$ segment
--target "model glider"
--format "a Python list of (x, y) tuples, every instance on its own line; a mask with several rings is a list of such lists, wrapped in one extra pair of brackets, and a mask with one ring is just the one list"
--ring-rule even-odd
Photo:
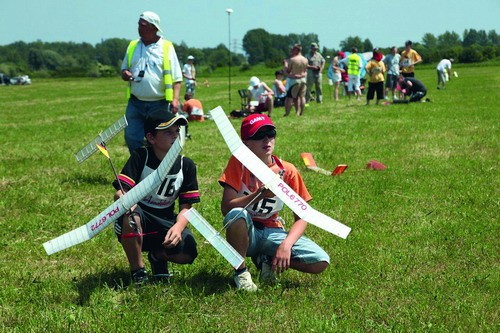
[(102, 132), (95, 138), (78, 152), (76, 156), (78, 163), (82, 163), (84, 161), (97, 151), (97, 145), (107, 142), (119, 133), (123, 129), (128, 125), (127, 118), (124, 116), (119, 119), (107, 129), (103, 132)]
[(184, 215), (188, 220), (207, 240), (229, 263), (236, 269), (243, 263), (244, 259), (207, 221), (203, 218), (195, 208), (190, 208)]
[(301, 158), (303, 159), (304, 163), (308, 169), (325, 175), (329, 175), (333, 176), (341, 174), (346, 170), (348, 166), (345, 164), (339, 164), (333, 171), (329, 171), (322, 168), (318, 167), (311, 153), (301, 153)]
[(144, 179), (119, 199), (114, 202), (99, 214), (84, 225), (78, 228), (64, 234), (45, 243), (43, 245), (48, 255), (55, 253), (88, 240), (95, 236), (103, 230), (110, 224), (124, 214), (124, 213), (154, 190), (160, 186), (173, 165), (182, 148), (178, 138), (169, 150), (167, 154), (156, 170)]
[(301, 218), (310, 223), (344, 239), (349, 235), (351, 228), (329, 217), (313, 208), (284, 182), (281, 178), (270, 169), (247, 147), (243, 143), (230, 122), (222, 108), (219, 106), (210, 112), (227, 145), (234, 156), (286, 205)]

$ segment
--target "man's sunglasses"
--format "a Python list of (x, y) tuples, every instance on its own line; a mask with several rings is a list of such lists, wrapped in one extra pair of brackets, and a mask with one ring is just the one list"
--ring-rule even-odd
[(276, 134), (276, 130), (275, 129), (272, 129), (264, 131), (259, 131), (249, 138), (247, 139), (250, 140), (255, 140), (255, 141), (264, 139), (266, 137), (271, 138), (269, 139), (275, 138)]

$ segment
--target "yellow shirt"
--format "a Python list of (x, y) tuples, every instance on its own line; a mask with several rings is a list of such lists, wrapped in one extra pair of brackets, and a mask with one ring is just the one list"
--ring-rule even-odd
[(409, 51), (405, 50), (401, 52), (401, 58), (400, 62), (401, 72), (406, 73), (413, 73), (414, 71), (414, 63), (421, 60), (421, 57), (415, 50), (411, 49)]
[(365, 67), (366, 70), (369, 76), (369, 82), (374, 83), (379, 82), (383, 82), (384, 80), (384, 74), (386, 70), (385, 64), (381, 61), (376, 61), (372, 59), (368, 63)]

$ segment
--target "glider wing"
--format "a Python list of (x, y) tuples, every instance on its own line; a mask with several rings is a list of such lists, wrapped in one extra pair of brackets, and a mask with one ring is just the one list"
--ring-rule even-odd
[(218, 127), (225, 141), (233, 155), (280, 199), (294, 212), (300, 217), (310, 223), (344, 239), (349, 235), (351, 228), (321, 213), (313, 208), (294, 191), (276, 174), (263, 163), (249, 148), (244, 145), (221, 107), (220, 106), (210, 112)]
[(78, 163), (81, 163), (88, 158), (97, 151), (97, 145), (103, 142), (105, 143), (118, 134), (121, 130), (125, 128), (128, 124), (127, 120), (125, 116), (124, 116), (119, 119), (107, 129), (101, 133), (77, 153), (76, 156)]
[(188, 220), (207, 240), (229, 263), (236, 269), (243, 263), (244, 259), (207, 221), (199, 213), (195, 208), (190, 208), (184, 215)]
[(115, 201), (98, 215), (84, 225), (78, 228), (68, 232), (45, 243), (43, 245), (48, 255), (55, 253), (88, 240), (102, 231), (110, 224), (117, 219), (138, 202), (159, 187), (173, 165), (182, 148), (179, 138), (174, 143), (165, 157), (156, 170), (144, 179), (119, 199)]

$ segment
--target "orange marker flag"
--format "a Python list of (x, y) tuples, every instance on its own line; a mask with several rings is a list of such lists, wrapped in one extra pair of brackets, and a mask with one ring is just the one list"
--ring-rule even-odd
[(303, 160), (306, 167), (315, 167), (317, 166), (315, 161), (311, 153), (307, 153), (303, 152), (302, 154), (301, 152), (301, 156)]

